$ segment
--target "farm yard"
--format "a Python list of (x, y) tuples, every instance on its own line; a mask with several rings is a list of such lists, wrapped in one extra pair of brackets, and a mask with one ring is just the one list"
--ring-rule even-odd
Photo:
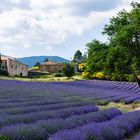
[(124, 140), (122, 139), (128, 140), (132, 139), (136, 140), (140, 140), (140, 111), (136, 111), (137, 107), (140, 107), (140, 90), (137, 85), (137, 83), (125, 82), (108, 81), (94, 80), (87, 80), (68, 82), (50, 82), (46, 83), (40, 82), (29, 82), (6, 80), (0, 80), (0, 140), (78, 140), (76, 139), (83, 140)]

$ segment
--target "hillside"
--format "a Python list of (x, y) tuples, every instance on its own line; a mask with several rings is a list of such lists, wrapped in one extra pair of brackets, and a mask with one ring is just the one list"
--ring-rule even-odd
[(61, 57), (57, 56), (32, 56), (30, 57), (16, 58), (17, 60), (28, 65), (30, 69), (36, 62), (38, 62), (43, 63), (45, 58), (47, 57), (49, 60), (54, 62), (61, 63), (66, 63), (70, 62), (70, 61)]

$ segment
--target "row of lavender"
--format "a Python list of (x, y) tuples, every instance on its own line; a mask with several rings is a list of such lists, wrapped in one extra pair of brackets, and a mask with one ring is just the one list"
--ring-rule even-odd
[[(74, 128), (69, 130), (64, 130), (60, 131), (53, 135), (49, 137), (49, 140), (90, 140), (114, 140), (112, 139), (119, 140), (123, 140), (133, 134), (138, 129), (140, 129), (140, 111), (136, 111), (134, 112), (130, 112), (125, 114), (119, 115), (116, 117), (108, 121), (104, 122), (94, 123), (96, 122), (88, 123), (79, 127)], [(140, 134), (133, 139), (135, 140), (139, 140), (140, 136)]]
[(102, 111), (99, 111), (87, 113), (80, 114), (73, 114), (73, 115), (66, 118), (57, 118), (47, 119), (43, 118), (40, 120), (30, 123), (16, 123), (11, 125), (1, 126), (0, 133), (1, 135), (5, 136), (11, 140), (44, 140), (48, 139), (51, 135), (61, 130), (67, 129), (71, 129), (82, 125), (87, 123), (94, 122), (104, 122), (110, 120), (115, 117), (121, 114), (122, 113), (118, 110), (113, 108)]
[[(98, 111), (97, 107), (96, 110), (91, 110), (87, 112), (81, 112), (77, 114), (76, 113), (72, 113), (65, 117), (61, 116), (57, 117), (56, 115), (51, 118), (46, 118), (42, 116), (39, 120), (26, 122), (17, 121), (13, 123), (1, 124), (0, 133), (2, 136), (6, 136), (8, 139), (13, 140), (31, 140), (29, 139), (36, 140), (47, 140), (45, 139), (54, 140), (78, 140), (76, 139), (83, 140), (93, 139), (98, 140), (106, 140), (111, 139), (122, 140), (127, 137), (131, 134), (135, 132), (135, 130), (140, 129), (140, 111), (137, 111), (129, 113), (123, 114), (118, 110), (114, 108), (107, 109), (107, 110)], [(10, 117), (8, 121), (9, 123), (10, 121)]]
[(33, 122), (43, 119), (49, 120), (48, 119), (62, 118), (64, 119), (70, 116), (75, 115), (79, 115), (84, 113), (85, 114), (90, 112), (97, 111), (98, 109), (98, 108), (94, 106), (88, 105), (88, 106), (72, 107), (60, 109), (56, 109), (48, 111), (48, 110), (41, 111), (35, 112), (30, 112), (25, 114), (11, 115), (5, 115), (5, 114), (0, 116), (0, 127), (6, 125), (14, 124), (19, 123), (28, 123)]
[[(139, 129), (140, 115), (139, 111), (133, 113), (123, 114), (118, 110), (113, 108), (101, 111), (94, 105), (97, 100), (117, 101), (124, 100), (128, 103), (131, 102), (136, 101), (139, 97), (140, 92), (135, 83), (116, 82), (106, 81), (80, 81), (65, 83), (37, 83), (13, 81), (7, 81), (5, 80), (0, 82), (0, 135), (5, 136), (11, 140), (35, 140), (58, 139), (58, 138), (67, 140), (75, 138), (79, 139), (96, 139), (101, 138), (98, 140), (107, 139), (111, 139), (112, 137), (116, 137), (116, 139), (122, 139), (130, 135), (129, 131), (133, 132), (137, 129)], [(97, 128), (98, 133), (93, 129)], [(112, 130), (116, 130), (116, 135)], [(111, 125), (113, 129), (111, 129)], [(135, 125), (138, 124), (139, 126)]]
[[(25, 104), (32, 101), (43, 100), (47, 100), (47, 102), (53, 102), (57, 101), (61, 102), (66, 101), (83, 101), (90, 100), (111, 102), (112, 101), (116, 102), (123, 101), (126, 103), (136, 102), (140, 102), (140, 90), (137, 85), (137, 83), (122, 82), (106, 81), (99, 81), (95, 80), (89, 81), (79, 81), (64, 83), (63, 82), (59, 83), (35, 83), (27, 82), (10, 81), (4, 80), (6, 81), (0, 81), (0, 92), (1, 90), (0, 99), (0, 107), (4, 106), (4, 102), (5, 103), (10, 106), (15, 105), (16, 107), (15, 103), (17, 103), (17, 106), (21, 105), (21, 103)], [(14, 94), (15, 96), (12, 95)]]
[(134, 137), (134, 140), (140, 140), (140, 133)]

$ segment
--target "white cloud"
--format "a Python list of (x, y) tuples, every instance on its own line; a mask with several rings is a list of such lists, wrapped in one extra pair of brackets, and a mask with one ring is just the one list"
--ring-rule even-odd
[(47, 51), (52, 51), (52, 47), (50, 46), (46, 46), (45, 49)]
[[(86, 31), (92, 29), (101, 24), (105, 21), (111, 16), (116, 15), (116, 11), (120, 10), (123, 8), (130, 9), (129, 2), (130, 4), (130, 0), (116, 0), (119, 2), (113, 2), (115, 1), (108, 0), (108, 3), (104, 9), (101, 4), (106, 3), (107, 4), (107, 0), (78, 0), (73, 1), (69, 0), (57, 0), (59, 1), (53, 0), (50, 1), (46, 0), (7, 0), (2, 0), (0, 3), (4, 5), (0, 7), (0, 46), (10, 46), (15, 49), (15, 47), (19, 48), (23, 48), (27, 49), (37, 47), (39, 46), (45, 49), (50, 51), (53, 49), (53, 45), (57, 45), (62, 43), (72, 36), (78, 36), (82, 35)], [(78, 1), (79, 5), (75, 5)], [(89, 6), (93, 3), (93, 7)], [(85, 13), (82, 12), (85, 10)], [(85, 8), (88, 7), (90, 8)]]

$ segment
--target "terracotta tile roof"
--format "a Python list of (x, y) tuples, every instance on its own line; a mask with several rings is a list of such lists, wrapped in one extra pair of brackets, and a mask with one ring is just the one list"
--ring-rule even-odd
[(48, 61), (49, 62), (45, 62), (41, 65), (61, 65), (59, 64), (54, 62)]

